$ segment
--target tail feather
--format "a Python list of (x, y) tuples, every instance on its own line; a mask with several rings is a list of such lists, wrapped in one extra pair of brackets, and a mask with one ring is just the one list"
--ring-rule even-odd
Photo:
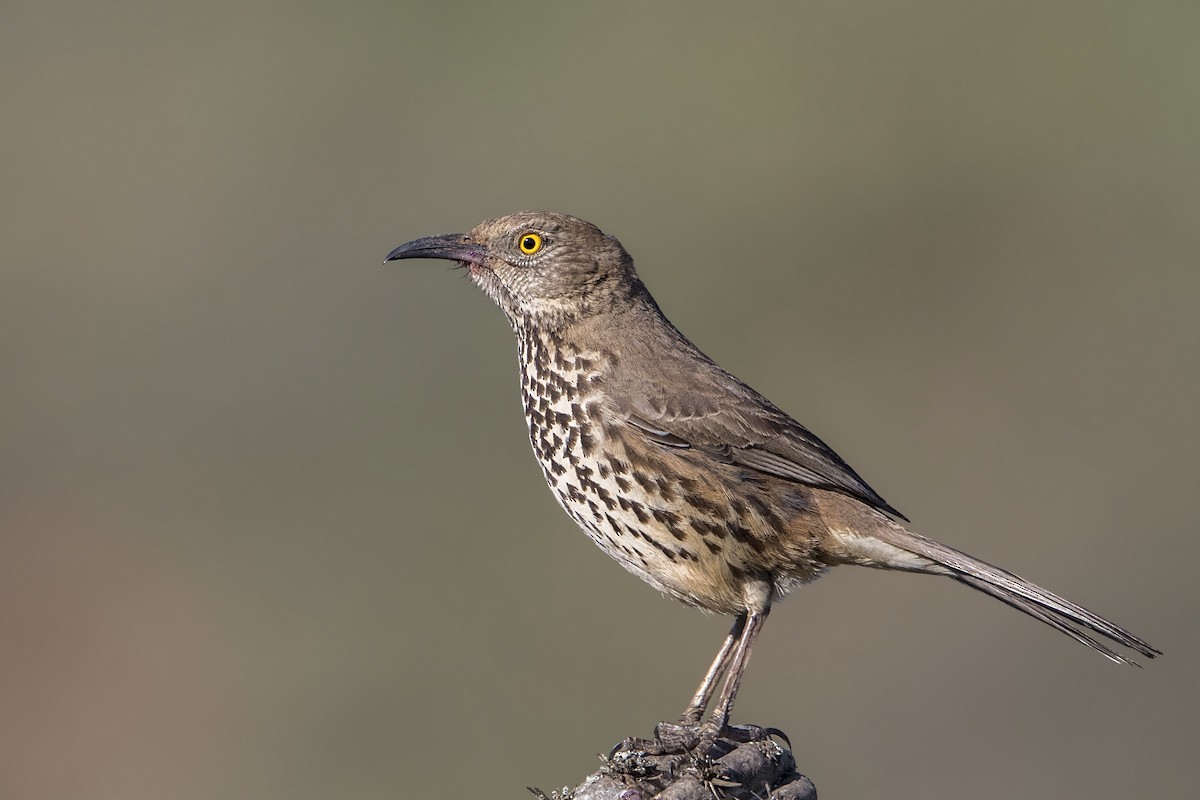
[(1092, 612), (1014, 574), (889, 522), (872, 532), (874, 536), (892, 545), (930, 560), (948, 569), (954, 579), (981, 591), (1045, 623), (1085, 645), (1120, 663), (1135, 664), (1096, 639), (1067, 623), (1073, 623), (1131, 649), (1148, 658), (1153, 658), (1162, 653), (1127, 630)]
[(986, 582), (967, 575), (954, 575), (955, 579), (995, 598), (1041, 621), (1090, 648), (1099, 652), (1115, 662), (1141, 667), (1138, 663), (1123, 656), (1096, 639), (1070, 626), (1057, 617), (1033, 603)]

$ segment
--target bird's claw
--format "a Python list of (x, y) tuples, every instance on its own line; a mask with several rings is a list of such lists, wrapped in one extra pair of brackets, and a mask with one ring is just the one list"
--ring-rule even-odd
[(607, 754), (606, 760), (613, 761), (635, 754), (639, 754), (646, 753), (648, 748), (654, 745), (654, 740), (635, 737), (627, 737), (613, 746)]
[(628, 737), (613, 747), (608, 756), (609, 760), (621, 757), (627, 758), (634, 754), (649, 756), (663, 756), (687, 754), (695, 750), (702, 737), (701, 726), (663, 722), (656, 725), (654, 739), (645, 739), (637, 737)]
[(728, 725), (720, 732), (720, 738), (741, 744), (760, 741), (776, 736), (784, 740), (790, 750), (791, 746), (790, 739), (778, 728), (760, 726), (752, 725)]

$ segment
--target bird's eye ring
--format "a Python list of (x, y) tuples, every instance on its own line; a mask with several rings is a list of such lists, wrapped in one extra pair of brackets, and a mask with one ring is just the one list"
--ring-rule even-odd
[(532, 232), (527, 232), (520, 235), (518, 239), (518, 246), (521, 252), (527, 255), (533, 255), (542, 249), (543, 245), (543, 239), (539, 234)]

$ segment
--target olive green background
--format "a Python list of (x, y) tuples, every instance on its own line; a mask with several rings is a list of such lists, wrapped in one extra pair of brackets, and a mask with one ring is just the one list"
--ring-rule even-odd
[(667, 314), (708, 353), (816, 430), (925, 533), (1023, 574), (1126, 625), (1167, 652), (1143, 671), (1115, 666), (1035, 622), (949, 581), (844, 568), (795, 594), (773, 614), (750, 667), (736, 718), (784, 728), (824, 798), (1193, 797), (1200, 774), (1197, 453), (1200, 448), (1200, 7), (1193, 3), (553, 3), (3, 2), (0, 15), (0, 797), (30, 799), (525, 797), (527, 783), (549, 789), (581, 778), (612, 743), (680, 712), (728, 625), (663, 599), (600, 554), (555, 506), (530, 455), (519, 407), (512, 340), (500, 313), (458, 273), (432, 262), (379, 263), (396, 244), (528, 207), (570, 211), (621, 237)]

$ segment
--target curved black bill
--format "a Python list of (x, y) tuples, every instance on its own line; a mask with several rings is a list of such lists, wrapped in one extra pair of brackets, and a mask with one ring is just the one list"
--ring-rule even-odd
[(449, 234), (420, 238), (397, 247), (388, 254), (384, 263), (402, 259), (424, 258), (453, 260), (468, 263), (482, 264), (485, 254), (478, 245), (469, 241), (465, 234)]

